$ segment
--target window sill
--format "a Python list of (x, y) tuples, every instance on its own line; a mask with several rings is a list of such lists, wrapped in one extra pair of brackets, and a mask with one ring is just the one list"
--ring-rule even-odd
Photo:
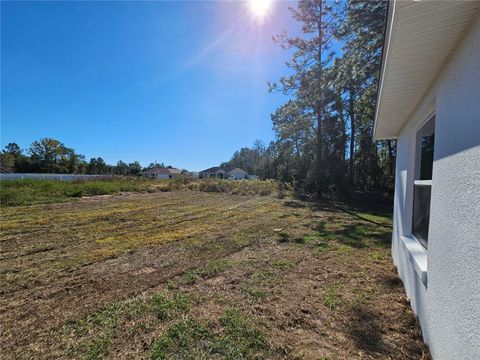
[(425, 287), (427, 286), (427, 251), (414, 236), (402, 236), (401, 239), (409, 254), (410, 261), (411, 261), (417, 274), (420, 278)]
[(423, 186), (432, 186), (432, 180), (414, 180), (414, 185)]

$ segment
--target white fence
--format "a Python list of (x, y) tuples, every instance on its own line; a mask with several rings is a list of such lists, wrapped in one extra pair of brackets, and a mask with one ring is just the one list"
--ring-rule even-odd
[(28, 179), (51, 180), (69, 181), (80, 180), (98, 180), (109, 179), (113, 178), (113, 175), (98, 175), (76, 174), (55, 174), (31, 173), (0, 173), (0, 180), (23, 180)]

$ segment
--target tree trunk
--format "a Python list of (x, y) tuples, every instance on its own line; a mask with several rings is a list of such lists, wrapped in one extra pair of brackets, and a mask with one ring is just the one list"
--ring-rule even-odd
[(317, 122), (317, 161), (316, 165), (317, 189), (317, 193), (320, 197), (322, 194), (323, 172), (322, 165), (322, 150), (323, 144), (322, 123), (323, 101), (322, 74), (323, 69), (322, 68), (322, 21), (323, 1), (321, 0), (319, 3), (320, 11), (318, 23), (318, 57), (319, 75), (320, 95), (318, 100), (318, 104), (316, 108)]
[(387, 140), (388, 151), (389, 161), (389, 165), (388, 163), (390, 175), (393, 175), (394, 171), (394, 159), (393, 150), (391, 142), (391, 140)]
[(351, 127), (350, 143), (349, 174), (349, 180), (352, 187), (353, 188), (355, 184), (354, 182), (355, 178), (354, 166), (355, 154), (355, 137), (356, 127), (354, 109), (354, 95), (353, 86), (350, 86), (349, 91), (349, 111)]

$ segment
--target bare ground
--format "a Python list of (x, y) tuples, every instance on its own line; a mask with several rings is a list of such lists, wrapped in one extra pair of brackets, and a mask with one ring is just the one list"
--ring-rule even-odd
[(389, 251), (390, 219), (385, 216), (354, 211), (348, 212), (328, 204), (314, 206), (303, 202), (265, 197), (253, 197), (187, 192), (133, 194), (85, 199), (70, 203), (4, 208), (1, 213), (0, 314), (1, 358), (188, 358), (417, 359), (428, 358), (428, 353), (391, 260)]

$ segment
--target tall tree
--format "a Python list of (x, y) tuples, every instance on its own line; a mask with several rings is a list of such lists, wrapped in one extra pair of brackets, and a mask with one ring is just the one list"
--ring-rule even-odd
[(8, 143), (3, 151), (3, 153), (7, 153), (13, 155), (13, 156), (17, 156), (21, 154), (22, 152), (22, 151), (19, 145), (15, 143)]
[(142, 169), (142, 168), (139, 162), (137, 161), (133, 162), (128, 164), (128, 174), (131, 175), (136, 175), (140, 173)]
[(129, 169), (128, 165), (124, 162), (120, 160), (121, 161), (118, 161), (114, 169), (114, 173), (118, 175), (127, 175), (129, 170)]
[(314, 162), (316, 189), (318, 193), (325, 190), (324, 149), (323, 119), (326, 105), (324, 90), (326, 86), (324, 72), (324, 68), (331, 63), (335, 53), (331, 51), (332, 42), (335, 32), (332, 24), (338, 23), (340, 8), (337, 3), (320, 0), (309, 1), (300, 0), (296, 9), (291, 9), (293, 18), (302, 24), (302, 36), (288, 36), (286, 32), (274, 38), (276, 42), (280, 43), (284, 49), (295, 49), (292, 58), (287, 64), (295, 73), (290, 76), (282, 77), (279, 84), (270, 84), (270, 90), (279, 90), (286, 94), (293, 95), (306, 107), (305, 111), (312, 113), (316, 121), (315, 127), (316, 141)]
[(3, 153), (0, 153), (0, 172), (14, 172), (15, 170), (15, 160), (13, 155), (9, 153), (5, 152), (1, 152)]
[(1, 166), (3, 171), (11, 172), (15, 172), (30, 171), (30, 162), (28, 157), (23, 154), (23, 151), (18, 144), (14, 143), (8, 143), (2, 152), (2, 162)]
[(55, 139), (49, 138), (44, 138), (33, 142), (28, 151), (31, 156), (31, 160), (37, 171), (51, 173), (69, 173), (72, 169), (72, 164), (79, 160), (78, 156), (73, 149), (65, 147), (63, 143)]
[[(344, 68), (342, 75), (344, 79), (343, 84), (348, 94), (348, 110), (350, 121), (350, 156), (349, 177), (353, 187), (355, 184), (355, 176), (356, 140), (357, 130), (362, 130), (362, 136), (359, 156), (375, 157), (373, 141), (373, 118), (376, 96), (376, 89), (380, 68), (387, 3), (383, 1), (348, 0), (345, 22), (336, 35), (344, 42), (342, 60)], [(357, 124), (361, 116), (363, 124)], [(360, 159), (365, 166), (365, 161)], [(369, 116), (365, 117), (365, 111)]]

